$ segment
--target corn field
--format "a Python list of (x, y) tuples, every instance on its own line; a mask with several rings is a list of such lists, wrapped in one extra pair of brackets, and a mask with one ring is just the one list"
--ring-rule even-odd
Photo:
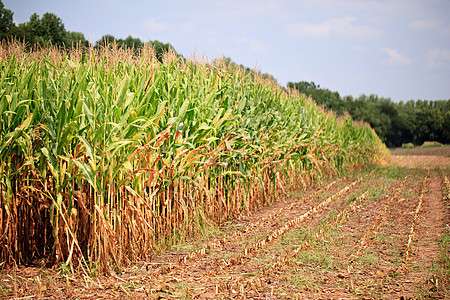
[(88, 268), (95, 264), (103, 271), (126, 265), (133, 261), (150, 257), (165, 246), (202, 234), (205, 229), (269, 204), (296, 188), (308, 185), (315, 179), (367, 164), (377, 163), (387, 151), (372, 129), (364, 124), (355, 124), (349, 117), (340, 119), (316, 106), (311, 100), (296, 92), (287, 90), (255, 73), (248, 73), (219, 59), (209, 62), (194, 58), (185, 60), (169, 52), (159, 64), (151, 47), (145, 47), (139, 54), (116, 48), (61, 51), (51, 47), (28, 52), (21, 44), (5, 43), (0, 46), (0, 204), (0, 264), (27, 264), (43, 259), (46, 264), (64, 263), (71, 267)]

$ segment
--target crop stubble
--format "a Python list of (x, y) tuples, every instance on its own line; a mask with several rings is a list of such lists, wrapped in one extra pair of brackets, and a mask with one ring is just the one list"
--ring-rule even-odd
[[(445, 224), (448, 220), (444, 197), (446, 172), (417, 170), (407, 176), (400, 172), (391, 176), (378, 170), (368, 176), (362, 177), (362, 173), (338, 179), (318, 188), (312, 188), (275, 205), (223, 227), (212, 241), (191, 251), (174, 250), (109, 276), (90, 277), (82, 275), (57, 274), (53, 271), (34, 268), (19, 268), (16, 274), (2, 274), (2, 288), (15, 289), (18, 296), (51, 296), (93, 298), (109, 297), (170, 298), (227, 299), (232, 298), (265, 299), (292, 298), (382, 298), (417, 297), (422, 295), (447, 296), (448, 279), (439, 275), (439, 245), (435, 242), (445, 229)], [(314, 207), (319, 207), (329, 199), (333, 199), (313, 213)], [(421, 209), (417, 209), (421, 196), (423, 201)], [(308, 211), (312, 211), (309, 216), (300, 219)]]

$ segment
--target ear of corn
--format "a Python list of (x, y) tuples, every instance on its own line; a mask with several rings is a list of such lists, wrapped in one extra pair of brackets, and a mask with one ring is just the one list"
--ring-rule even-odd
[(2, 44), (0, 51), (1, 60), (0, 97), (0, 261), (26, 263), (44, 256), (52, 261), (98, 263), (103, 270), (147, 257), (166, 244), (198, 234), (208, 224), (219, 223), (272, 202), (287, 191), (308, 183), (315, 178), (376, 161), (384, 151), (384, 147), (372, 129), (363, 124), (355, 124), (348, 118), (340, 120), (316, 107), (311, 100), (293, 91), (286, 91), (276, 84), (252, 74), (248, 75), (217, 60), (212, 63), (185, 61), (167, 53), (162, 64), (157, 61), (151, 48), (144, 48), (139, 57), (125, 50), (107, 48), (83, 53), (77, 48), (66, 54), (50, 48), (26, 54), (19, 44)]

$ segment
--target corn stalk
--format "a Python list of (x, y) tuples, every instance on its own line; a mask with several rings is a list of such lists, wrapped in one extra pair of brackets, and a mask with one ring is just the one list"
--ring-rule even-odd
[(268, 204), (299, 186), (305, 186), (315, 179), (361, 165), (376, 162), (386, 149), (372, 129), (362, 124), (355, 124), (348, 118), (337, 120), (332, 114), (324, 112), (303, 95), (290, 91), (253, 73), (248, 74), (220, 59), (212, 62), (185, 61), (170, 53), (165, 54), (164, 63), (158, 62), (151, 47), (144, 48), (139, 55), (116, 48), (61, 51), (50, 48), (26, 52), (21, 44), (5, 43), (0, 46), (0, 204), (0, 260), (9, 264), (13, 262), (28, 264), (43, 258), (50, 264), (62, 262), (76, 266), (80, 261), (99, 266), (102, 271), (123, 266), (134, 260), (146, 258), (163, 248), (201, 233), (207, 226), (218, 224)]

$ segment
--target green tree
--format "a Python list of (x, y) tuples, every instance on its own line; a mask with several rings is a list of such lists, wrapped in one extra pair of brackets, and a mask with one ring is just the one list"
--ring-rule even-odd
[(43, 33), (43, 31), (40, 18), (38, 14), (34, 13), (26, 24), (24, 28), (27, 32), (27, 36), (24, 36), (27, 42), (32, 42), (30, 43), (35, 44), (41, 42), (40, 37)]
[(170, 43), (163, 43), (157, 40), (150, 42), (153, 47), (154, 47), (156, 53), (156, 57), (161, 63), (164, 53), (165, 53), (171, 50), (171, 49), (174, 50), (174, 49)]
[(84, 47), (89, 47), (90, 45), (89, 41), (87, 41), (83, 33), (79, 32), (68, 32), (67, 35), (67, 47), (72, 47), (78, 45)]
[(126, 48), (137, 50), (137, 51), (141, 49), (144, 45), (144, 43), (138, 38), (134, 38), (130, 35), (124, 40), (120, 40), (122, 46)]
[[(450, 110), (448, 110), (443, 114), (444, 122), (442, 136), (442, 143), (449, 144), (450, 144)], [(447, 102), (450, 103), (450, 101)]]
[(2, 40), (6, 38), (10, 35), (11, 31), (15, 26), (14, 22), (13, 21), (13, 12), (10, 10), (5, 8), (4, 5), (1, 0), (0, 1), (0, 39)]
[(42, 46), (46, 45), (50, 43), (59, 47), (70, 46), (71, 42), (69, 33), (67, 32), (61, 19), (52, 13), (45, 13), (41, 19), (38, 14), (34, 13), (30, 18), (28, 22), (24, 24), (20, 24), (16, 29), (12, 31), (12, 35), (19, 39), (23, 40), (32, 45), (39, 44)]
[(414, 142), (414, 133), (413, 124), (415, 116), (414, 109), (414, 101), (411, 100), (405, 103), (402, 102), (398, 103), (396, 107), (398, 112), (398, 116), (397, 125), (399, 133), (399, 137), (397, 140), (396, 146), (400, 146), (405, 143)]
[(103, 47), (105, 46), (110, 47), (114, 45), (114, 44), (119, 48), (139, 50), (143, 47), (144, 43), (138, 38), (133, 38), (132, 36), (128, 36), (125, 40), (123, 39), (117, 39), (112, 35), (109, 34), (102, 36), (101, 39), (96, 42), (95, 47), (98, 48), (101, 46)]
[(33, 43), (34, 37), (34, 35), (31, 29), (27, 24), (28, 23), (22, 23), (17, 26), (11, 29), (9, 36), (13, 38), (17, 39), (21, 41), (25, 41), (29, 43)]
[[(97, 41), (94, 47), (98, 48), (101, 46), (111, 46), (115, 43), (117, 47), (127, 49), (131, 49), (137, 52), (139, 52), (141, 48), (146, 44), (138, 38), (134, 38), (131, 36), (129, 36), (125, 39), (117, 39), (112, 35), (104, 35), (101, 39)], [(181, 57), (181, 55), (176, 52), (173, 47), (170, 43), (163, 43), (157, 40), (148, 42), (154, 47), (156, 58), (162, 63), (163, 55), (169, 51), (173, 50), (177, 55)]]
[(114, 44), (115, 43), (117, 43), (116, 38), (112, 35), (106, 34), (108, 35), (104, 35), (96, 42), (94, 47), (97, 48), (105, 46), (110, 46)]
[(288, 87), (296, 89), (312, 98), (317, 104), (322, 105), (340, 114), (346, 111), (351, 115), (354, 120), (361, 120), (367, 122), (375, 131), (383, 142), (389, 147), (398, 147), (405, 143), (412, 142), (419, 145), (426, 141), (436, 141), (447, 144), (450, 143), (450, 100), (431, 101), (421, 100), (396, 103), (392, 102), (390, 98), (386, 98), (380, 97), (374, 94), (368, 95), (363, 94), (356, 98), (350, 96), (340, 97), (338, 93), (322, 88), (313, 82), (302, 81), (302, 82), (293, 83), (289, 82)]
[(419, 145), (426, 141), (440, 141), (440, 138), (442, 135), (444, 120), (443, 116), (432, 109), (428, 108), (422, 105), (416, 112), (415, 116), (414, 129), (414, 143)]
[[(36, 35), (37, 41), (41, 44), (45, 44), (50, 41), (52, 44), (60, 47), (64, 47), (68, 42), (68, 38), (67, 40), (68, 35), (63, 23), (61, 19), (52, 13), (45, 13), (40, 21), (40, 23), (38, 26), (38, 34)], [(37, 17), (38, 22), (40, 17)]]
[(319, 105), (324, 105), (328, 110), (333, 110), (336, 114), (341, 115), (345, 112), (345, 104), (337, 91), (334, 92), (327, 89), (320, 88), (320, 85), (317, 85), (313, 82), (302, 81), (297, 83), (288, 82), (288, 88), (294, 88), (308, 96), (309, 96)]

